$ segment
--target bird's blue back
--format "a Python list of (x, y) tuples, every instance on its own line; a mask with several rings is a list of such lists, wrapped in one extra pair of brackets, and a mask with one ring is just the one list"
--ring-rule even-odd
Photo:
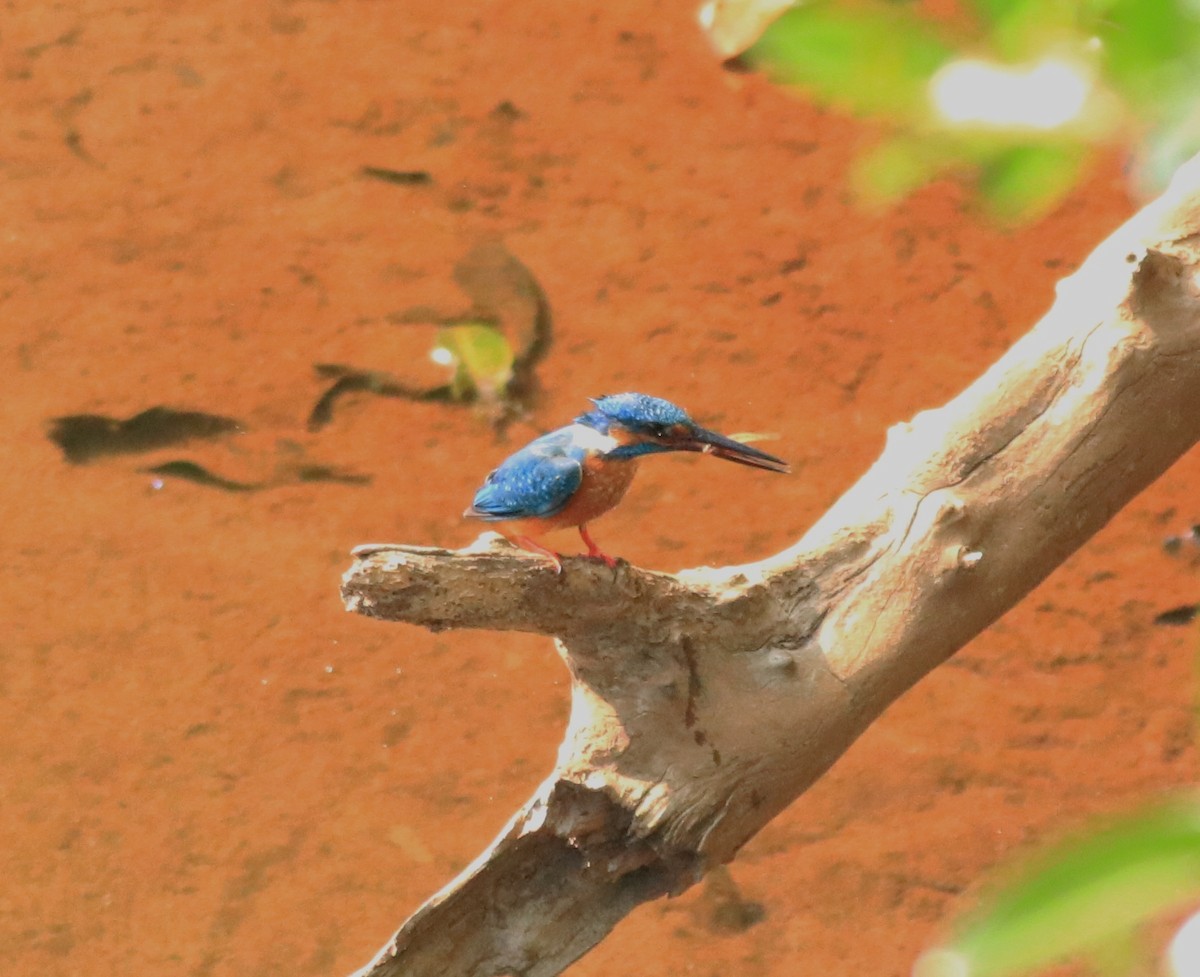
[(508, 458), (488, 476), (484, 484), (476, 494), (468, 513), (488, 521), (499, 521), (553, 516), (564, 508), (582, 482), (585, 460), (591, 452), (577, 440), (577, 426), (571, 425), (541, 436)]

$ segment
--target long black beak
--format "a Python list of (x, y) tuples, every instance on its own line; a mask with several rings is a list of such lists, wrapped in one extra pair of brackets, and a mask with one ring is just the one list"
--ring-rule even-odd
[(683, 450), (700, 452), (748, 466), (781, 473), (790, 473), (790, 465), (781, 459), (743, 443), (702, 428), (697, 428), (672, 443), (672, 447)]

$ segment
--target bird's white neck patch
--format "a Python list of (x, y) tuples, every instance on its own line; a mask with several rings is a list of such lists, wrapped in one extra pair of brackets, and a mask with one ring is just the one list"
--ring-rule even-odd
[(589, 426), (581, 424), (572, 424), (570, 435), (573, 444), (586, 450), (606, 453), (618, 447), (620, 443), (617, 439), (608, 434), (602, 433)]

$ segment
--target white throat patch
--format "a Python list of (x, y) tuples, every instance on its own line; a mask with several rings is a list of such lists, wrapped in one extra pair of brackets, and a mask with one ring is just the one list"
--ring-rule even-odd
[(573, 444), (586, 450), (606, 453), (618, 447), (620, 443), (617, 439), (608, 434), (602, 433), (589, 426), (581, 424), (573, 424), (570, 428), (570, 437)]

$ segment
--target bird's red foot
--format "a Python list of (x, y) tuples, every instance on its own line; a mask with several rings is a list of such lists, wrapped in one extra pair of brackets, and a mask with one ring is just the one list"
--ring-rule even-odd
[(617, 560), (602, 551), (592, 538), (588, 532), (585, 524), (581, 524), (578, 528), (582, 539), (588, 547), (588, 556), (592, 558), (597, 558), (601, 560), (609, 567), (615, 569), (617, 565)]
[(506, 538), (515, 545), (524, 550), (542, 555), (549, 559), (555, 570), (556, 574), (561, 575), (563, 571), (560, 555), (527, 536), (516, 535), (510, 536), (505, 534)]

